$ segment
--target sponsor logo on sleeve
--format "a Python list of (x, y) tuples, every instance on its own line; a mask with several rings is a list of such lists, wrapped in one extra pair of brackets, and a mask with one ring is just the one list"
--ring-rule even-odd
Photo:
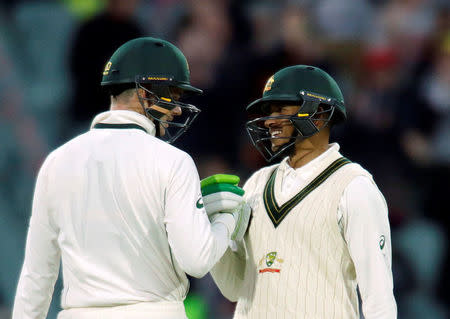
[(197, 200), (196, 205), (197, 208), (200, 209), (204, 207), (203, 199), (200, 195), (200, 198)]
[(383, 250), (385, 246), (385, 237), (386, 236), (382, 235), (381, 234), (379, 244), (380, 250)]

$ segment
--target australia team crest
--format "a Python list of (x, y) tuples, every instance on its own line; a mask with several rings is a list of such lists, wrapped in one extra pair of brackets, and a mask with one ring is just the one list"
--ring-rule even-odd
[(258, 267), (258, 272), (261, 273), (267, 273), (265, 272), (274, 273), (280, 273), (281, 271), (281, 266), (284, 261), (282, 258), (277, 258), (277, 253), (275, 250), (274, 252), (270, 252), (268, 253), (259, 260)]

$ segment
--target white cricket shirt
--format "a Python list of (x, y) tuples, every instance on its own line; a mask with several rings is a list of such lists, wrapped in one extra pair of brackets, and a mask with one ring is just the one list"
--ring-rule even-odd
[[(202, 204), (199, 178), (194, 162), (188, 154), (154, 137), (155, 129), (154, 123), (142, 115), (131, 111), (108, 111), (100, 114), (94, 119), (91, 130), (75, 138), (54, 151), (45, 160), (37, 179), (27, 240), (25, 258), (17, 290), (12, 318), (45, 318), (62, 259), (64, 286), (61, 303), (63, 308), (98, 307), (132, 304), (143, 302), (182, 302), (187, 293), (189, 284), (185, 272), (198, 278), (206, 274), (226, 250), (231, 231), (220, 221), (211, 225)], [(228, 214), (223, 214), (225, 218), (233, 218)]]
[[(356, 270), (358, 285), (362, 300), (362, 311), (366, 319), (377, 318), (396, 318), (396, 302), (393, 294), (392, 261), (391, 240), (387, 205), (383, 196), (375, 184), (367, 176), (358, 176), (349, 183), (341, 197), (337, 212), (337, 221), (346, 242)], [(302, 167), (294, 169), (288, 165), (286, 157), (280, 164), (279, 173), (283, 177), (281, 185), (282, 193), (288, 197), (294, 196), (298, 190), (305, 187), (310, 176), (318, 174), (317, 164), (331, 153), (340, 151), (338, 143), (332, 143), (327, 151)], [(384, 246), (380, 250), (380, 244)]]
[[(244, 244), (238, 242), (235, 253), (229, 249), (211, 272), (215, 281), (224, 295), (229, 299), (238, 302), (235, 318), (254, 318), (256, 312), (276, 312), (279, 318), (289, 318), (293, 313), (286, 314), (284, 307), (273, 309), (276, 305), (283, 303), (283, 297), (279, 303), (277, 299), (288, 291), (292, 295), (295, 291), (286, 287), (277, 287), (267, 290), (262, 283), (265, 276), (284, 276), (290, 273), (288, 282), (301, 287), (306, 283), (293, 275), (297, 270), (301, 274), (307, 270), (308, 260), (300, 260), (298, 264), (293, 264), (289, 261), (297, 258), (303, 252), (279, 257), (279, 268), (286, 267), (278, 272), (270, 273), (272, 263), (266, 264), (269, 257), (259, 260), (253, 260), (262, 256), (248, 256), (248, 250), (254, 252), (260, 244), (259, 242), (273, 237), (266, 253), (275, 252), (282, 247), (288, 239), (294, 242), (302, 239), (305, 234), (295, 230), (295, 215), (286, 218), (275, 231), (264, 207), (261, 203), (263, 199), (262, 190), (276, 165), (259, 170), (243, 185), (246, 192), (244, 196), (251, 206), (255, 205), (253, 213), (254, 217)], [(391, 267), (391, 241), (386, 201), (368, 174), (355, 177), (349, 182), (336, 202), (336, 213), (335, 224), (347, 247), (354, 268), (356, 280), (362, 297), (362, 311), (366, 319), (395, 319), (397, 310), (393, 290), (393, 283)], [(287, 158), (282, 161), (278, 167), (275, 194), (281, 205), (307, 186), (310, 181), (322, 172), (324, 163), (340, 157), (338, 144), (331, 144), (328, 150), (304, 166), (294, 169), (287, 164)], [(257, 296), (263, 296), (268, 302), (259, 304), (254, 304)], [(300, 219), (310, 215), (308, 210), (298, 215)], [(320, 247), (314, 247), (313, 252), (322, 253)], [(331, 257), (332, 251), (324, 255), (325, 259)], [(252, 286), (265, 291), (251, 291)], [(259, 269), (261, 263), (269, 269)], [(304, 293), (314, 293), (314, 288)], [(290, 228), (290, 233), (282, 233)], [(252, 204), (252, 199), (259, 202)], [(248, 315), (244, 315), (249, 308)], [(299, 314), (299, 318), (304, 318)]]

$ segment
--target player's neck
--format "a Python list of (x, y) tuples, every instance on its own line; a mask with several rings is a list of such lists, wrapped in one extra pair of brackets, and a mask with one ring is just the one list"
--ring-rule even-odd
[(291, 167), (295, 169), (303, 166), (310, 162), (319, 156), (327, 150), (329, 144), (327, 140), (320, 138), (314, 138), (312, 137), (302, 141), (295, 145), (295, 151), (289, 158), (288, 163)]
[(110, 110), (122, 110), (133, 111), (143, 115), (145, 115), (144, 113), (141, 105), (137, 103), (129, 103), (127, 104), (115, 102), (116, 103), (111, 103), (110, 108)]

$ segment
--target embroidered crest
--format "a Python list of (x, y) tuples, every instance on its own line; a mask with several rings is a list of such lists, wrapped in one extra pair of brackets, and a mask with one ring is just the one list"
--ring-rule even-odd
[(268, 80), (264, 88), (263, 93), (267, 91), (271, 90), (273, 82), (274, 82), (274, 76), (271, 76)]
[[(277, 253), (278, 252), (274, 251), (268, 253), (260, 259), (258, 264), (259, 272), (260, 273), (264, 273), (268, 272), (273, 273), (280, 273), (281, 269), (281, 265), (284, 261), (284, 260), (280, 258), (275, 258), (277, 257)], [(266, 267), (263, 268), (264, 264), (264, 262)]]

